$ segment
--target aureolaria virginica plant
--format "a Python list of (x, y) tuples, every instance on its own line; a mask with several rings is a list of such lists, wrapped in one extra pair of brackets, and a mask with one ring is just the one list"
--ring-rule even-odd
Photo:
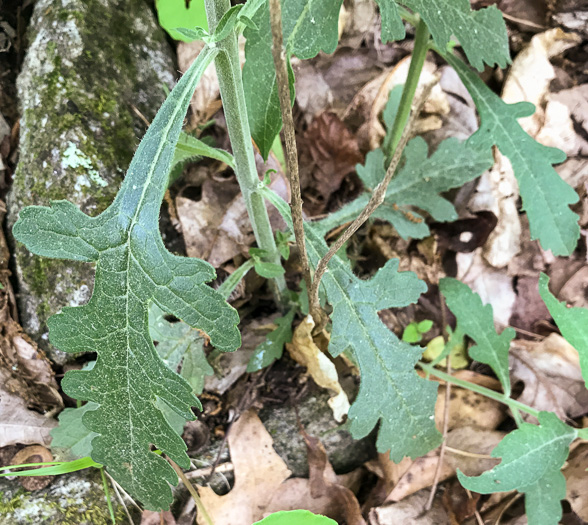
[[(473, 180), (491, 165), (494, 145), (511, 161), (530, 224), (531, 236), (556, 255), (570, 255), (579, 239), (578, 217), (568, 207), (579, 199), (552, 167), (565, 157), (561, 151), (540, 145), (520, 128), (517, 119), (534, 113), (529, 103), (507, 105), (482, 82), (474, 70), (487, 66), (506, 67), (510, 61), (505, 24), (495, 5), (472, 12), (468, 0), (376, 0), (381, 14), (383, 44), (405, 38), (405, 21), (416, 27), (415, 44), (406, 85), (391, 95), (384, 116), (387, 132), (382, 147), (371, 152), (357, 171), (366, 190), (336, 213), (316, 223), (302, 222), (291, 116), (294, 87), (289, 58), (309, 59), (321, 52), (332, 53), (337, 47), (340, 0), (251, 0), (231, 8), (229, 0), (205, 0), (208, 28), (176, 28), (184, 39), (200, 38), (207, 44), (163, 104), (137, 150), (118, 195), (109, 208), (97, 217), (88, 217), (66, 200), (23, 209), (12, 233), (36, 255), (94, 263), (96, 272), (93, 296), (85, 306), (64, 309), (49, 320), (51, 343), (65, 352), (98, 352), (93, 369), (67, 372), (61, 386), (69, 396), (89, 403), (61, 419), (75, 418), (86, 429), (77, 454), (88, 455), (149, 510), (167, 509), (172, 501), (170, 486), (177, 484), (177, 474), (160, 453), (187, 469), (190, 461), (173, 419), (190, 420), (208, 366), (195, 330), (205, 331), (216, 350), (235, 351), (240, 345), (237, 313), (226, 301), (229, 292), (251, 267), (270, 279), (277, 299), (287, 313), (248, 367), (258, 371), (280, 356), (298, 306), (290, 304), (280, 254), (287, 255), (287, 235), (277, 245), (267, 217), (266, 200), (277, 208), (296, 237), (309, 293), (310, 311), (318, 324), (327, 321), (318, 301), (319, 294), (332, 308), (330, 354), (350, 353), (361, 370), (361, 387), (348, 415), (351, 434), (360, 439), (378, 426), (377, 448), (396, 461), (425, 454), (442, 442), (433, 417), (438, 383), (418, 375), (415, 366), (431, 375), (506, 403), (521, 423), (492, 453), (502, 462), (475, 479), (458, 473), (463, 486), (480, 494), (516, 489), (525, 494), (529, 524), (556, 524), (562, 514), (560, 500), (565, 497), (565, 479), (560, 471), (574, 438), (588, 436), (547, 412), (539, 412), (511, 398), (507, 357), (513, 329), (495, 333), (492, 312), (467, 286), (449, 277), (441, 282), (441, 290), (458, 323), (452, 338), (468, 336), (475, 342), (469, 356), (490, 366), (504, 387), (501, 394), (458, 379), (420, 361), (422, 349), (400, 340), (379, 320), (378, 311), (415, 303), (428, 286), (411, 272), (398, 272), (399, 260), (391, 260), (368, 281), (357, 278), (339, 247), (371, 216), (390, 222), (403, 238), (422, 238), (430, 234), (422, 210), (437, 222), (457, 219), (453, 205), (439, 194)], [(173, 255), (165, 249), (157, 226), (160, 207), (172, 171), (186, 159), (210, 155), (234, 167), (259, 248), (219, 291), (206, 285), (215, 278), (214, 268), (201, 260)], [(418, 105), (417, 82), (428, 51), (435, 52), (455, 69), (479, 109), (481, 127), (465, 142), (447, 138), (431, 154), (421, 137), (411, 139), (412, 107)], [(180, 132), (189, 101), (207, 65), (215, 62), (233, 155), (215, 149)], [(255, 167), (252, 138), (266, 158), (284, 123), (286, 157), (293, 195), (291, 207), (261, 182)], [(588, 381), (588, 310), (568, 309), (549, 292), (545, 275), (540, 282), (541, 295), (564, 336), (579, 351), (583, 375)], [(331, 249), (325, 241), (325, 233), (352, 220), (352, 224)], [(157, 329), (186, 344), (152, 345)], [(244, 31), (246, 63), (240, 71), (237, 36)], [(164, 313), (182, 320), (172, 333), (165, 324)], [(520, 411), (537, 417), (539, 426), (521, 422)], [(193, 372), (179, 375), (175, 372), (181, 360)], [(458, 40), (467, 62), (458, 57), (452, 37)], [(449, 353), (451, 340), (439, 360)]]

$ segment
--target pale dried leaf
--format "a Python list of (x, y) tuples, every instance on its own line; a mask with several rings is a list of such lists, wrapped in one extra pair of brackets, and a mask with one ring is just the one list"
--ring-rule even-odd
[(580, 368), (578, 352), (564, 339), (559, 334), (552, 334), (540, 342), (518, 340), (512, 344), (510, 353), (511, 375), (513, 381), (523, 381), (525, 388), (518, 400), (538, 410), (555, 412), (562, 419), (571, 418), (584, 414), (588, 411), (588, 392), (585, 388)]
[(588, 466), (588, 443), (582, 443), (573, 450), (568, 458), (567, 463), (563, 471), (566, 481), (567, 499), (575, 513), (584, 521), (588, 521), (588, 491), (586, 490), (588, 475), (586, 469)]
[(424, 490), (409, 497), (403, 501), (372, 509), (369, 514), (369, 525), (389, 525), (393, 524), (412, 525), (437, 525), (450, 523), (449, 517), (439, 498), (435, 499), (432, 507), (430, 511), (423, 512), (427, 501), (429, 497), (429, 491)]
[[(201, 500), (215, 524), (249, 525), (262, 518), (266, 507), (277, 487), (291, 475), (285, 463), (272, 448), (273, 440), (254, 411), (249, 409), (232, 426), (228, 439), (228, 443), (235, 474), (235, 483), (233, 488), (226, 496), (218, 496), (210, 487), (203, 487), (199, 489)], [(197, 517), (197, 525), (208, 525), (200, 512)]]
[(24, 400), (18, 396), (3, 389), (9, 378), (8, 372), (0, 369), (0, 447), (17, 444), (40, 444), (48, 446), (51, 440), (50, 432), (58, 423), (52, 418), (45, 417), (38, 413), (28, 409)]
[(338, 375), (334, 364), (325, 353), (321, 351), (314, 341), (312, 335), (312, 331), (315, 325), (312, 316), (308, 315), (295, 330), (293, 334), (292, 342), (287, 344), (286, 347), (291, 357), (298, 363), (307, 368), (308, 372), (316, 383), (322, 387), (333, 391), (336, 395), (329, 399), (328, 403), (332, 410), (335, 420), (340, 422), (347, 414), (350, 406), (349, 401), (339, 382)]

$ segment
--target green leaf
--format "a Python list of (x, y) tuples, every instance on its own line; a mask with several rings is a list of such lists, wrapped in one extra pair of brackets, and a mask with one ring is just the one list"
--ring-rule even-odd
[(255, 350), (249, 361), (247, 368), (247, 372), (252, 373), (267, 367), (276, 360), (281, 358), (283, 352), (284, 344), (290, 342), (292, 338), (292, 324), (296, 311), (295, 309), (291, 309), (286, 315), (275, 320), (276, 328), (268, 334), (266, 340), (261, 343)]
[[(18, 468), (27, 467), (50, 465), (42, 470), (42, 475), (59, 475), (77, 471), (92, 467), (99, 468), (103, 466), (95, 462), (89, 457), (85, 457), (76, 460), (65, 462), (34, 463), (18, 465)], [(0, 477), (32, 477), (41, 475), (40, 469), (32, 469), (30, 470), (15, 472), (6, 472), (0, 473)], [(17, 468), (17, 466), (11, 465), (12, 466), (0, 467), (0, 471)]]
[[(430, 233), (422, 215), (414, 211), (413, 206), (428, 212), (436, 221), (442, 222), (456, 220), (458, 216), (452, 204), (438, 194), (453, 188), (458, 187), (480, 175), (493, 164), (491, 152), (475, 150), (464, 143), (452, 138), (444, 140), (432, 155), (428, 157), (428, 147), (423, 138), (415, 137), (405, 148), (405, 162), (389, 184), (384, 202), (376, 211), (373, 216), (390, 222), (403, 238), (424, 238)], [(355, 219), (368, 203), (371, 193), (366, 191), (353, 201), (316, 224), (323, 232)], [(373, 189), (384, 177), (386, 170), (385, 156), (381, 148), (369, 152), (364, 166), (356, 166), (357, 172), (367, 189)]]
[(59, 425), (51, 431), (52, 440), (51, 445), (51, 449), (67, 449), (72, 457), (76, 459), (82, 458), (91, 455), (92, 449), (91, 440), (98, 435), (98, 434), (87, 429), (82, 422), (82, 418), (85, 413), (98, 409), (98, 404), (90, 402), (78, 408), (67, 408), (62, 411), (59, 416)]
[(568, 206), (578, 201), (578, 196), (572, 188), (562, 180), (552, 165), (564, 161), (566, 157), (561, 150), (541, 145), (525, 132), (518, 123), (516, 119), (533, 115), (534, 105), (526, 102), (507, 104), (489, 89), (479, 77), (459, 59), (449, 54), (443, 54), (445, 58), (457, 72), (474, 100), (479, 112), (481, 121), (479, 130), (468, 140), (468, 144), (475, 149), (489, 151), (495, 145), (510, 161), (519, 185), (523, 206), (529, 218), (532, 239), (539, 239), (543, 248), (552, 250), (555, 255), (568, 255), (573, 252), (580, 234), (577, 215), (570, 210)]
[(255, 523), (254, 525), (336, 525), (336, 521), (321, 515), (317, 515), (305, 510), (296, 510), (292, 511), (282, 511), (274, 513)]
[(256, 261), (254, 268), (258, 275), (267, 279), (271, 279), (283, 275), (285, 272), (284, 268), (278, 264), (267, 262), (259, 260), (260, 261)]
[(201, 260), (176, 256), (166, 250), (159, 232), (159, 213), (174, 150), (195, 85), (218, 51), (206, 47), (169, 95), (145, 135), (132, 161), (120, 190), (112, 205), (97, 217), (90, 218), (68, 201), (54, 201), (50, 208), (35, 206), (23, 209), (13, 231), (14, 237), (36, 255), (96, 263), (96, 274), (93, 294), (88, 304), (80, 307), (66, 307), (48, 320), (50, 340), (58, 349), (68, 352), (97, 351), (97, 363), (91, 371), (69, 371), (61, 384), (65, 392), (76, 399), (93, 401), (101, 407), (84, 415), (82, 424), (100, 435), (92, 440), (93, 460), (108, 467), (109, 472), (126, 490), (150, 509), (167, 509), (173, 498), (169, 485), (177, 483), (177, 476), (166, 460), (150, 451), (151, 446), (156, 446), (180, 466), (189, 467), (184, 441), (173, 431), (156, 405), (156, 399), (164, 402), (184, 419), (193, 419), (191, 407), (200, 405), (189, 384), (163, 364), (152, 343), (148, 323), (148, 306), (153, 302), (168, 313), (207, 333), (218, 350), (231, 351), (239, 346), (238, 315), (217, 292), (205, 284), (216, 277), (213, 267)]
[(477, 477), (468, 477), (458, 470), (459, 481), (465, 488), (478, 493), (485, 494), (517, 490), (526, 494), (526, 508), (529, 525), (554, 525), (558, 523), (562, 513), (560, 500), (566, 497), (565, 482), (561, 469), (568, 455), (571, 442), (576, 438), (577, 431), (561, 422), (554, 413), (541, 412), (538, 417), (541, 427), (524, 422), (520, 428), (508, 434), (492, 452), (492, 457), (503, 459), (499, 465)]
[(508, 37), (505, 24), (501, 13), (495, 5), (474, 11), (471, 9), (469, 0), (377, 0), (382, 16), (382, 39), (384, 43), (393, 40), (399, 40), (405, 37), (404, 25), (399, 14), (397, 4), (404, 6), (419, 14), (428, 27), (437, 46), (444, 51), (453, 35), (458, 39), (470, 63), (479, 70), (483, 71), (485, 63), (491, 66), (495, 64), (504, 69), (510, 61)]
[[(348, 263), (338, 256), (334, 256), (320, 284), (332, 308), (332, 329), (329, 351), (334, 357), (346, 351), (352, 351), (359, 365), (361, 376), (361, 383), (357, 397), (349, 412), (349, 429), (354, 438), (359, 439), (367, 435), (380, 423), (376, 449), (381, 452), (389, 451), (393, 462), (399, 462), (404, 456), (417, 457), (425, 454), (440, 443), (441, 437), (435, 427), (434, 408), (436, 401), (437, 384), (420, 377), (413, 368), (421, 355), (421, 349), (402, 342), (384, 325), (377, 312), (389, 308), (406, 306), (417, 301), (419, 297), (428, 287), (411, 272), (398, 272), (399, 261), (393, 258), (368, 281), (361, 280), (353, 274)], [(305, 224), (309, 259), (314, 267), (328, 248), (321, 234), (313, 225)], [(277, 209), (291, 228), (290, 210), (286, 202), (268, 188), (264, 188), (260, 191)]]
[(440, 282), (440, 289), (444, 296), (448, 307), (457, 318), (457, 330), (473, 339), (477, 344), (469, 349), (469, 354), (472, 359), (488, 365), (492, 368), (502, 385), (506, 396), (510, 395), (511, 388), (509, 372), (509, 353), (510, 343), (516, 335), (513, 327), (507, 327), (499, 336), (496, 332), (494, 324), (493, 311), (491, 304), (483, 305), (480, 296), (472, 291), (467, 285), (453, 278), (443, 278)]
[(229, 166), (235, 168), (234, 158), (231, 154), (225, 151), (211, 146), (202, 140), (196, 138), (184, 132), (181, 132), (175, 148), (170, 171), (170, 185), (180, 177), (187, 162), (196, 162), (202, 157), (207, 157), (215, 159), (225, 163)]
[[(274, 64), (271, 51), (272, 37), (269, 16), (269, 3), (265, 2), (252, 19), (259, 30), (246, 29), (244, 34), (247, 39), (245, 51), (246, 61), (243, 70), (243, 79), (251, 134), (265, 160), (282, 125)], [(338, 18), (342, 0), (282, 0), (282, 15), (284, 42), (288, 61), (293, 54), (301, 59), (313, 58), (320, 50), (330, 54), (335, 50), (338, 40)], [(294, 78), (290, 67), (290, 87), (293, 103), (294, 91)]]
[(178, 28), (188, 28), (186, 29), (202, 28), (207, 31), (208, 26), (204, 4), (204, 0), (190, 0), (187, 8), (185, 0), (156, 0), (156, 7), (160, 24), (174, 40), (178, 40), (188, 42), (195, 40), (175, 30)]
[(563, 303), (559, 302), (556, 298), (549, 290), (549, 279), (546, 275), (542, 273), (539, 282), (539, 288), (540, 294), (552, 317), (560, 330), (562, 335), (579, 353), (582, 375), (588, 389), (588, 310), (584, 308), (569, 308)]
[(203, 349), (204, 341), (198, 331), (182, 321), (170, 322), (165, 319), (165, 312), (154, 303), (149, 306), (149, 330), (152, 339), (158, 343), (156, 348), (159, 355), (170, 369), (175, 371), (181, 363), (181, 376), (185, 378), (191, 386), (195, 395), (199, 395), (203, 390), (205, 376), (215, 374), (207, 359)]

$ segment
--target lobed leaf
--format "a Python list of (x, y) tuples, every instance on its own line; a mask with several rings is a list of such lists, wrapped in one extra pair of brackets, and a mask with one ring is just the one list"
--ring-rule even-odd
[(458, 470), (458, 477), (461, 484), (469, 490), (483, 494), (516, 490), (525, 493), (527, 517), (530, 525), (556, 525), (562, 516), (561, 500), (566, 497), (565, 482), (561, 469), (568, 455), (571, 442), (577, 437), (577, 431), (563, 423), (555, 414), (541, 411), (538, 417), (540, 426), (524, 423), (516, 430), (507, 435), (492, 452), (492, 457), (503, 458), (499, 465), (477, 477), (468, 477)]
[(495, 330), (492, 305), (483, 305), (480, 296), (472, 291), (467, 285), (455, 279), (449, 278), (443, 278), (440, 282), (440, 289), (444, 296), (448, 307), (457, 318), (457, 330), (473, 339), (478, 344), (469, 349), (469, 354), (471, 358), (482, 363), (489, 365), (493, 370), (502, 384), (505, 394), (509, 397), (511, 388), (509, 372), (509, 353), (510, 343), (516, 335), (513, 327), (507, 327), (499, 336)]
[(376, 0), (380, 8), (382, 19), (382, 39), (384, 43), (395, 40), (402, 40), (405, 36), (405, 29), (397, 5), (402, 5), (419, 14), (429, 29), (437, 46), (442, 49), (446, 48), (453, 35), (458, 39), (469, 61), (477, 69), (483, 72), (484, 64), (499, 66), (504, 69), (510, 62), (509, 43), (505, 24), (501, 13), (495, 5), (474, 11), (471, 9), (469, 0)]
[(494, 144), (510, 161), (519, 185), (524, 209), (528, 215), (532, 239), (539, 239), (543, 248), (552, 250), (555, 255), (570, 255), (574, 249), (580, 234), (577, 215), (570, 210), (568, 206), (578, 201), (578, 195), (556, 172), (552, 165), (565, 160), (565, 154), (559, 149), (543, 146), (526, 133), (517, 122), (518, 118), (530, 116), (534, 111), (534, 105), (526, 102), (507, 104), (488, 88), (480, 78), (460, 60), (451, 54), (443, 54), (445, 58), (456, 71), (474, 100), (479, 112), (481, 121), (480, 128), (468, 141), (468, 145), (476, 149), (489, 151)]
[[(361, 382), (358, 395), (349, 412), (349, 429), (354, 438), (359, 439), (367, 435), (380, 423), (376, 447), (381, 453), (389, 450), (392, 461), (399, 462), (404, 456), (417, 457), (423, 455), (439, 444), (441, 437), (435, 427), (434, 414), (437, 385), (420, 377), (414, 369), (422, 350), (401, 341), (382, 323), (377, 311), (388, 308), (405, 306), (416, 301), (427, 286), (411, 272), (398, 272), (398, 260), (391, 260), (369, 280), (364, 281), (355, 276), (346, 262), (340, 256), (334, 256), (321, 282), (332, 309), (332, 329), (329, 351), (334, 357), (346, 351), (353, 352), (361, 371)], [(328, 249), (321, 233), (312, 225), (307, 224), (305, 228), (309, 258), (314, 266)], [(263, 193), (278, 209), (290, 225), (288, 205), (266, 187)]]
[[(459, 187), (480, 175), (492, 165), (492, 157), (489, 151), (476, 150), (454, 138), (445, 139), (432, 155), (428, 157), (428, 146), (422, 137), (417, 137), (410, 141), (404, 151), (405, 161), (388, 186), (384, 203), (374, 212), (373, 217), (389, 221), (403, 238), (424, 238), (430, 233), (422, 215), (413, 210), (413, 206), (428, 212), (437, 221), (442, 222), (456, 220), (458, 216), (452, 204), (438, 194), (453, 188)], [(358, 174), (367, 190), (373, 189), (383, 179), (386, 172), (386, 158), (381, 148), (367, 153), (365, 164), (356, 166)], [(355, 219), (367, 204), (371, 196), (371, 191), (366, 191), (357, 198), (318, 223), (317, 227), (325, 232), (339, 225)]]
[[(244, 34), (247, 40), (245, 51), (246, 59), (243, 69), (243, 79), (251, 134), (262, 155), (266, 160), (274, 140), (282, 125), (275, 70), (271, 49), (272, 45), (272, 36), (269, 17), (269, 3), (265, 2), (257, 11), (252, 20), (258, 29), (247, 28)], [(301, 59), (313, 58), (320, 50), (330, 54), (335, 50), (338, 40), (338, 17), (343, 0), (282, 0), (282, 17), (284, 44), (288, 61), (293, 54)], [(293, 98), (294, 92), (294, 78), (290, 65), (290, 88)]]
[(588, 389), (588, 310), (584, 308), (569, 308), (563, 303), (559, 302), (556, 298), (549, 290), (549, 279), (546, 275), (542, 273), (539, 282), (539, 288), (540, 294), (551, 315), (561, 332), (563, 337), (579, 352), (582, 375)]
[(79, 459), (91, 455), (92, 449), (91, 440), (98, 435), (89, 430), (83, 425), (82, 420), (84, 413), (98, 409), (98, 404), (89, 402), (81, 407), (75, 408), (65, 408), (59, 415), (59, 425), (51, 431), (52, 440), (51, 445), (52, 449), (59, 448), (68, 450), (70, 455), (75, 459)]
[(76, 399), (92, 401), (100, 406), (82, 416), (83, 425), (99, 435), (92, 440), (92, 459), (107, 467), (111, 475), (130, 493), (152, 510), (167, 509), (173, 498), (169, 484), (177, 484), (177, 476), (166, 460), (150, 450), (154, 445), (181, 466), (189, 467), (189, 460), (183, 440), (170, 426), (157, 404), (162, 402), (184, 419), (193, 419), (191, 407), (200, 405), (188, 383), (165, 365), (157, 354), (149, 333), (148, 306), (153, 302), (166, 312), (207, 333), (215, 346), (221, 350), (235, 350), (240, 344), (237, 312), (228, 305), (220, 294), (205, 284), (215, 278), (214, 268), (204, 261), (174, 255), (167, 251), (160, 236), (158, 221), (162, 199), (168, 184), (168, 173), (185, 114), (197, 81), (216, 55), (216, 49), (205, 48), (165, 101), (145, 135), (132, 161), (120, 190), (111, 206), (97, 217), (89, 217), (67, 201), (52, 202), (51, 207), (34, 206), (23, 209), (13, 231), (15, 238), (37, 255), (97, 263), (93, 295), (85, 306), (67, 307), (49, 319), (50, 341), (61, 350), (68, 352), (96, 351), (97, 360), (93, 370), (68, 372), (61, 384), (65, 392)]

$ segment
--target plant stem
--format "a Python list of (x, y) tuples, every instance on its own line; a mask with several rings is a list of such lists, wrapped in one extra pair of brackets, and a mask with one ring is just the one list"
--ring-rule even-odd
[(292, 215), (294, 234), (299, 254), (303, 277), (309, 291), (312, 287), (312, 279), (305, 241), (301, 192), (300, 187), (298, 158), (291, 102), (291, 97), (286, 59), (283, 43), (282, 16), (280, 0), (270, 0), (270, 17), (272, 36), (272, 52), (276, 74), (283, 126), (286, 154), (286, 168), (291, 190), (291, 201), (290, 206)]
[(402, 93), (398, 112), (395, 119), (389, 139), (383, 148), (387, 158), (391, 158), (396, 150), (403, 132), (408, 120), (421, 73), (425, 60), (428, 49), (429, 39), (430, 33), (425, 23), (420, 19), (416, 29), (413, 53), (409, 68), (407, 79)]
[[(259, 193), (259, 179), (256, 167), (248, 119), (240, 66), (237, 35), (235, 31), (216, 44), (219, 51), (215, 63), (228, 131), (236, 166), (235, 172), (246, 206), (258, 246), (269, 254), (264, 260), (281, 266), (280, 254), (277, 249), (263, 197)], [(230, 0), (204, 0), (209, 27), (211, 35), (226, 11), (231, 7)], [(279, 303), (283, 300), (287, 291), (286, 283), (283, 275), (275, 278), (274, 291)]]
[(429, 364), (418, 361), (417, 365), (427, 373), (447, 382), (474, 392), (507, 405), (513, 410), (517, 409), (536, 417), (539, 415), (539, 411), (531, 407), (511, 398), (504, 394), (496, 392), (490, 389), (455, 377), (439, 370)]
[(379, 206), (383, 203), (386, 196), (387, 187), (392, 179), (400, 162), (404, 148), (411, 137), (412, 129), (420, 110), (422, 104), (428, 97), (432, 88), (432, 84), (424, 87), (417, 101), (413, 101), (409, 108), (409, 117), (403, 130), (383, 180), (378, 184), (372, 193), (368, 203), (359, 215), (343, 233), (330, 247), (327, 253), (321, 258), (316, 266), (312, 288), (309, 293), (309, 303), (312, 308), (319, 304), (319, 290), (320, 282), (327, 269), (328, 264), (331, 259), (351, 236), (361, 227)]

